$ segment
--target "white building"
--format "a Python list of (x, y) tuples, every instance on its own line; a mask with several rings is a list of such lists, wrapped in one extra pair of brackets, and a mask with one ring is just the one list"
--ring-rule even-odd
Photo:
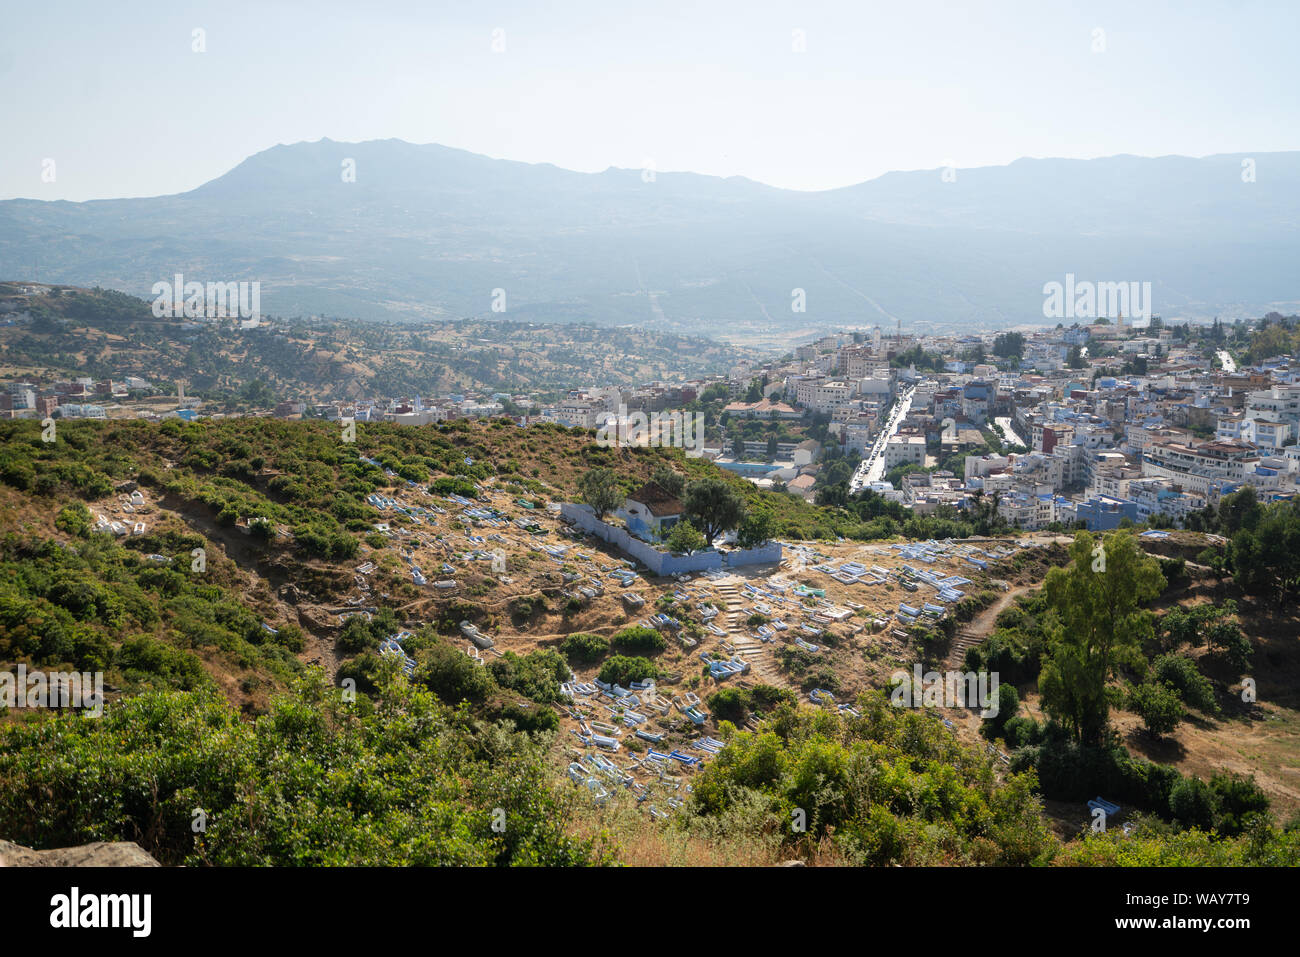
[(1251, 444), (1231, 441), (1216, 441), (1190, 445), (1172, 441), (1154, 442), (1143, 455), (1143, 476), (1166, 479), (1196, 495), (1207, 496), (1212, 486), (1223, 484), (1258, 484), (1254, 475), (1259, 462), (1259, 451)]
[(926, 452), (926, 441), (923, 436), (915, 435), (895, 435), (887, 439), (885, 445), (885, 466), (886, 470), (907, 464), (924, 465)]
[(846, 407), (850, 401), (852, 393), (852, 387), (845, 381), (820, 381), (809, 385), (807, 392), (808, 401), (804, 403), (805, 407), (815, 412), (829, 415), (842, 408)]

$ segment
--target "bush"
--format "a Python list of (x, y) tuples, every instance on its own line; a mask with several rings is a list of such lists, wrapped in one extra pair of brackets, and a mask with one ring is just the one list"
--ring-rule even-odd
[(667, 640), (660, 632), (652, 628), (644, 626), (633, 626), (626, 628), (614, 635), (610, 642), (611, 648), (634, 655), (653, 655), (661, 652), (667, 648)]
[(1020, 705), (1019, 695), (1014, 685), (1000, 683), (998, 687), (998, 710), (996, 715), (986, 719), (981, 728), (982, 733), (991, 739), (1003, 736), (1004, 730), (1007, 724), (1016, 718)]
[(796, 695), (790, 690), (766, 684), (759, 684), (748, 690), (752, 710), (762, 713), (768, 713), (783, 705), (795, 706), (798, 700)]
[(372, 622), (359, 615), (357, 615), (347, 620), (340, 633), (337, 643), (339, 650), (348, 655), (353, 655), (368, 650), (376, 650), (384, 636), (376, 633), (372, 626)]
[(660, 671), (656, 664), (649, 658), (619, 655), (615, 655), (604, 662), (598, 674), (598, 679), (602, 682), (610, 684), (619, 684), (626, 687), (631, 681), (642, 681), (659, 677)]
[(301, 652), (305, 644), (305, 639), (303, 631), (299, 626), (292, 624), (285, 624), (278, 628), (275, 636), (259, 630), (261, 636), (265, 642), (282, 646), (295, 654)]
[(1166, 816), (1170, 813), (1170, 794), (1174, 785), (1183, 778), (1176, 769), (1133, 757), (1122, 746), (1106, 747), (1084, 747), (1056, 736), (1053, 727), (1043, 729), (1041, 743), (1021, 748), (1013, 757), (1012, 770), (1037, 769), (1042, 796), (1052, 800), (1085, 801), (1101, 794), (1107, 798)]
[(1152, 680), (1169, 686), (1175, 691), (1182, 702), (1203, 713), (1216, 716), (1220, 714), (1220, 709), (1215, 698), (1213, 686), (1209, 680), (1199, 672), (1194, 661), (1184, 656), (1168, 654), (1159, 657), (1153, 664)]
[[(249, 722), (216, 693), (153, 692), (110, 703), (101, 719), (87, 721), (80, 714), (0, 728), (0, 833), (31, 847), (66, 847), (100, 841), (135, 840), (165, 865), (216, 866), (578, 865), (604, 862), (589, 840), (568, 836), (579, 828), (567, 803), (553, 792), (545, 751), (522, 735), (472, 721), (402, 683), (384, 687), (388, 708), (346, 705), (319, 675), (273, 702), (267, 715)], [(195, 839), (190, 812), (200, 799), (207, 814), (207, 833)], [(504, 834), (492, 830), (494, 808), (506, 808), (514, 825)], [(546, 724), (545, 709), (521, 709), (519, 721)]]
[(1270, 804), (1269, 799), (1253, 779), (1229, 773), (1220, 773), (1211, 778), (1209, 785), (1215, 796), (1219, 814), (1215, 829), (1227, 836), (1235, 836), (1245, 832), (1251, 816), (1267, 814)]
[(571, 663), (580, 664), (592, 664), (600, 660), (609, 652), (610, 644), (606, 639), (598, 635), (587, 633), (573, 633), (566, 637), (560, 644), (560, 650)]
[(124, 674), (127, 680), (154, 685), (161, 679), (163, 684), (181, 690), (192, 690), (210, 684), (211, 680), (202, 666), (200, 659), (193, 653), (162, 642), (145, 634), (126, 638), (119, 647), (114, 657), (114, 663)]
[(1218, 801), (1216, 794), (1206, 783), (1198, 778), (1185, 777), (1172, 787), (1169, 800), (1170, 811), (1177, 822), (1186, 828), (1197, 827), (1203, 830), (1211, 830), (1214, 825)]
[(1168, 685), (1155, 681), (1148, 681), (1140, 685), (1132, 686), (1129, 691), (1128, 708), (1141, 717), (1148, 732), (1158, 737), (1172, 732), (1184, 716), (1182, 705), (1176, 692)]
[(798, 700), (792, 691), (765, 684), (761, 684), (748, 689), (731, 687), (720, 689), (708, 697), (707, 701), (710, 710), (716, 719), (730, 721), (734, 724), (742, 724), (752, 712), (758, 715), (770, 712), (782, 705), (793, 707), (797, 705)]
[(359, 543), (357, 539), (343, 531), (329, 528), (318, 522), (300, 524), (293, 529), (294, 538), (300, 550), (308, 555), (333, 560), (345, 560), (353, 558), (358, 551)]
[(555, 731), (559, 726), (559, 718), (555, 711), (548, 707), (527, 707), (515, 702), (509, 702), (502, 706), (497, 713), (497, 719), (507, 721), (513, 724), (517, 730), (527, 732)]
[(1158, 558), (1161, 571), (1167, 581), (1166, 590), (1185, 584), (1187, 580), (1185, 558), (1179, 557), (1175, 558)]
[(1196, 559), (1197, 563), (1210, 568), (1216, 576), (1223, 577), (1226, 566), (1226, 556), (1224, 550), (1220, 548), (1207, 548), (1198, 553)]
[(477, 498), (477, 490), (473, 482), (467, 480), (444, 477), (435, 480), (429, 486), (430, 493), (446, 496), (455, 494), (465, 498), (473, 499)]
[(569, 669), (563, 658), (552, 649), (541, 649), (521, 657), (510, 651), (505, 651), (502, 657), (491, 661), (487, 666), (487, 670), (498, 685), (517, 692), (538, 703), (546, 704), (559, 699), (560, 683), (568, 678)]
[(55, 519), (55, 528), (75, 537), (85, 537), (89, 532), (92, 526), (91, 515), (87, 507), (81, 503), (75, 503), (61, 508)]
[(486, 668), (477, 664), (468, 656), (440, 641), (417, 653), (415, 678), (445, 702), (455, 704), (462, 701), (481, 702), (494, 690), (494, 683)]
[(366, 652), (344, 662), (338, 668), (337, 679), (341, 687), (345, 680), (351, 679), (355, 684), (355, 690), (365, 694), (373, 694), (377, 689), (378, 678), (384, 661), (376, 653)]
[(1211, 625), (1206, 634), (1207, 643), (1211, 649), (1218, 648), (1226, 660), (1239, 674), (1245, 672), (1249, 667), (1253, 651), (1250, 641), (1245, 635), (1239, 625), (1232, 621), (1220, 620)]
[[(968, 649), (965, 656), (965, 665), (967, 670), (978, 672), (995, 672), (999, 674), (1001, 683), (1014, 685), (1034, 681), (1041, 671), (1045, 640), (1043, 636), (1018, 627), (1006, 628), (999, 626), (987, 640)], [(1012, 612), (1017, 615), (1024, 615), (1023, 611), (1013, 606), (1001, 614)]]
[(537, 595), (535, 596), (521, 596), (512, 600), (509, 605), (509, 609), (512, 620), (517, 624), (522, 623), (547, 610), (547, 604), (544, 596)]
[(1009, 748), (1013, 750), (1038, 744), (1041, 739), (1041, 728), (1038, 723), (1028, 716), (1018, 716), (1010, 719), (1002, 726), (1001, 735)]
[(724, 688), (707, 697), (707, 703), (710, 711), (716, 720), (728, 720), (738, 725), (744, 723), (748, 716), (750, 707), (749, 696), (739, 688)]
[[(755, 839), (766, 832), (796, 850), (827, 841), (851, 864), (920, 864), (961, 861), (1005, 864), (1030, 863), (1048, 850), (1054, 842), (1043, 823), (1029, 774), (994, 783), (987, 777), (986, 762), (947, 735), (935, 717), (892, 707), (884, 695), (870, 694), (856, 700), (863, 717), (849, 718), (821, 709), (779, 707), (758, 732), (732, 732), (727, 747), (694, 776), (688, 811), (720, 828), (751, 821)], [(772, 828), (772, 821), (790, 821), (793, 810), (802, 809), (807, 831), (793, 834), (788, 826)], [(739, 696), (719, 692), (718, 702), (729, 709)]]

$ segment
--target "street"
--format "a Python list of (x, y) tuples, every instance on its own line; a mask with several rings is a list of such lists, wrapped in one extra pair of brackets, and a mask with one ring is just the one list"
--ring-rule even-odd
[(871, 448), (864, 455), (863, 460), (850, 481), (850, 493), (857, 493), (870, 483), (883, 477), (884, 471), (885, 442), (897, 432), (900, 424), (910, 409), (915, 386), (908, 386), (899, 396), (884, 427), (878, 433)]

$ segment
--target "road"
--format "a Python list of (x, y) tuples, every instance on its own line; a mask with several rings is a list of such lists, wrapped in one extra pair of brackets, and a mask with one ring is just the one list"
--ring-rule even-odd
[(897, 430), (910, 408), (916, 386), (908, 386), (900, 394), (885, 425), (878, 433), (871, 448), (864, 455), (863, 460), (850, 482), (850, 493), (857, 493), (868, 484), (881, 478), (885, 471), (885, 443)]
[(1016, 431), (1011, 417), (995, 417), (994, 422), (1003, 432), (1005, 437), (1004, 440), (1024, 446), (1029, 449), (1029, 443), (1021, 436)]
[(1219, 350), (1217, 354), (1221, 362), (1223, 372), (1229, 374), (1235, 374), (1237, 370), (1236, 368), (1235, 361), (1227, 351)]

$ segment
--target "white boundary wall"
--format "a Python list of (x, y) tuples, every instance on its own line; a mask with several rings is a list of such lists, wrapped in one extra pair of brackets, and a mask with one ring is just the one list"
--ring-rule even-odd
[(656, 575), (672, 575), (685, 572), (706, 571), (726, 566), (733, 567), (753, 564), (780, 563), (783, 549), (779, 542), (771, 541), (752, 549), (730, 551), (725, 554), (711, 549), (687, 555), (677, 555), (658, 550), (651, 545), (631, 535), (626, 529), (616, 527), (597, 519), (592, 508), (584, 504), (562, 503), (561, 517), (588, 532), (617, 547), (644, 565)]

